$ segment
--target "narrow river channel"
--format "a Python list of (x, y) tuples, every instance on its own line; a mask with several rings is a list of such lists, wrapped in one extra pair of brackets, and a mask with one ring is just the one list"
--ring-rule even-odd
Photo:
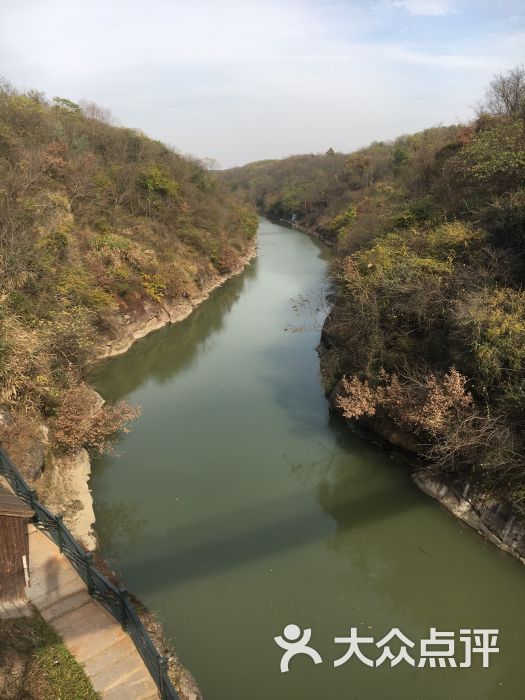
[[(262, 220), (259, 229), (259, 256), (241, 275), (230, 280), (185, 321), (148, 336), (122, 356), (100, 363), (91, 380), (106, 399), (125, 399), (141, 404), (142, 416), (117, 446), (117, 455), (96, 460), (91, 481), (102, 553), (122, 575), (127, 586), (161, 616), (183, 662), (191, 669), (207, 700), (478, 700), (496, 698), (512, 700), (524, 697), (522, 663), (525, 641), (524, 599), (525, 569), (447, 513), (412, 485), (406, 466), (378, 448), (353, 436), (340, 420), (330, 415), (320, 382), (316, 346), (321, 332), (313, 310), (320, 302), (326, 284), (327, 252), (308, 235)], [(491, 655), (490, 669), (482, 669), (480, 655), (474, 655), (472, 668), (414, 668), (407, 664), (370, 668), (353, 659), (334, 669), (333, 662), (347, 650), (333, 639), (348, 636), (352, 626), (377, 641), (396, 626), (415, 642), (428, 635), (430, 627), (459, 633), (460, 628), (498, 628), (500, 653)], [(319, 651), (324, 663), (315, 666), (305, 655), (292, 660), (289, 674), (278, 671), (282, 652), (273, 640), (289, 622), (312, 630), (311, 645)]]

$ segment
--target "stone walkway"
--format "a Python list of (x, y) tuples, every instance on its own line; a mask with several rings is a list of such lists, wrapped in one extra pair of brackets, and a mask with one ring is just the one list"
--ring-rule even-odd
[(67, 559), (43, 533), (30, 526), (29, 545), (29, 557), (31, 585), (27, 590), (28, 597), (43, 617), (60, 635), (69, 651), (83, 666), (94, 688), (104, 700), (153, 700), (159, 697), (155, 684), (129, 636), (122, 629), (119, 623), (89, 595), (85, 585)]

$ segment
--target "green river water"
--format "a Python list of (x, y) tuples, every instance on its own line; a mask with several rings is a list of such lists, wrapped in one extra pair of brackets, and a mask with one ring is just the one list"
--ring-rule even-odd
[[(365, 700), (519, 699), (525, 697), (522, 654), (525, 649), (524, 602), (525, 569), (484, 540), (412, 486), (407, 467), (388, 453), (352, 435), (340, 419), (330, 415), (320, 382), (317, 352), (320, 330), (314, 311), (326, 287), (327, 252), (308, 235), (263, 220), (259, 229), (259, 255), (240, 276), (231, 279), (185, 321), (148, 336), (123, 355), (99, 364), (91, 380), (106, 399), (124, 399), (141, 404), (142, 416), (118, 445), (116, 455), (95, 460), (91, 479), (101, 550), (131, 590), (160, 615), (183, 662), (191, 669), (207, 700)], [(470, 668), (414, 668), (407, 664), (370, 668), (353, 659), (335, 669), (333, 662), (347, 650), (333, 639), (347, 636), (352, 626), (377, 641), (395, 626), (417, 643), (432, 628), (459, 633), (460, 628), (498, 628), (500, 653), (491, 655), (490, 667), (483, 670), (477, 653)], [(312, 630), (311, 644), (324, 660), (316, 666), (306, 655), (293, 658), (288, 674), (278, 671), (282, 652), (273, 640), (289, 622)]]

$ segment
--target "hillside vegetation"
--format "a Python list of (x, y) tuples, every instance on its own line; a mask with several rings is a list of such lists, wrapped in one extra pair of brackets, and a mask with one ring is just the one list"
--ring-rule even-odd
[(104, 448), (111, 433), (135, 413), (125, 406), (93, 408), (89, 390), (83, 382), (84, 369), (96, 354), (101, 342), (115, 336), (116, 319), (149, 305), (188, 299), (199, 293), (211, 280), (234, 269), (253, 242), (257, 225), (256, 216), (232, 197), (218, 178), (198, 161), (181, 155), (138, 131), (114, 126), (108, 113), (92, 104), (78, 105), (64, 98), (45, 99), (39, 92), (19, 92), (5, 82), (0, 82), (0, 434), (16, 460), (24, 461), (24, 451), (17, 441), (32, 437), (42, 417), (49, 419), (51, 448), (72, 449), (83, 445)]
[(437, 473), (475, 483), (485, 492), (511, 501), (515, 508), (525, 513), (525, 292), (523, 288), (525, 263), (525, 69), (517, 68), (494, 79), (473, 123), (430, 129), (389, 142), (378, 142), (349, 155), (332, 152), (255, 163), (223, 173), (230, 187), (270, 217), (292, 220), (315, 232), (334, 247), (334, 305), (325, 325), (322, 366), (328, 390), (337, 385), (337, 404), (346, 417), (371, 424), (388, 421), (400, 431), (417, 439), (419, 451)]

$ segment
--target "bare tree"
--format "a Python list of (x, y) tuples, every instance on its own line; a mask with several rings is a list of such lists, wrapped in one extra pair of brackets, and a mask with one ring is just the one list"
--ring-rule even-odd
[(525, 65), (520, 65), (506, 72), (495, 75), (488, 87), (485, 96), (485, 101), (478, 106), (478, 114), (484, 114), (511, 116), (521, 116), (525, 117)]
[(85, 100), (80, 100), (79, 105), (83, 114), (87, 117), (113, 126), (115, 123), (115, 119), (109, 110), (100, 106), (93, 102)]

